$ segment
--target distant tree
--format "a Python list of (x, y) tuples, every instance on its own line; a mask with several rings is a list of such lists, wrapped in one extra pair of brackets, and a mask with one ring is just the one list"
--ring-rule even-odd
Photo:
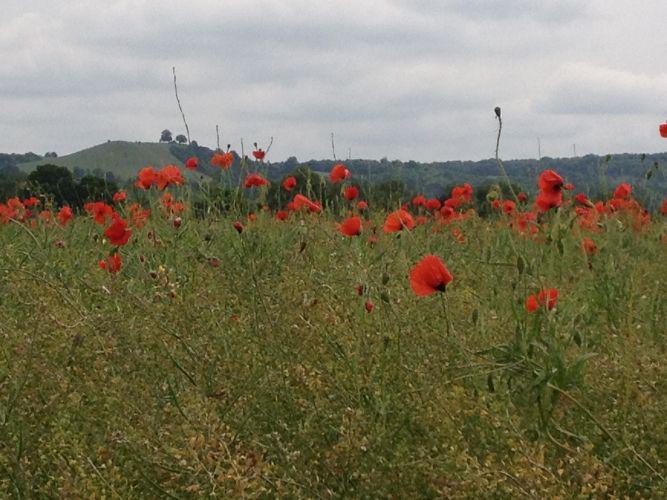
[(52, 197), (54, 202), (58, 205), (68, 204), (72, 206), (79, 206), (76, 185), (72, 174), (67, 168), (51, 164), (38, 165), (36, 170), (30, 173), (27, 179), (33, 191), (38, 194), (43, 194)]
[(46, 158), (57, 158), (58, 156), (56, 152), (48, 152), (43, 156)]
[(113, 194), (119, 189), (115, 182), (110, 182), (102, 178), (95, 176), (87, 175), (82, 178), (77, 186), (77, 198), (80, 203), (84, 203), (90, 201), (104, 201), (108, 203), (112, 201)]
[(181, 134), (180, 134), (175, 137), (176, 142), (180, 143), (178, 144), (183, 144), (187, 142), (187, 139), (185, 135)]
[(172, 140), (173, 140), (171, 131), (167, 129), (166, 129), (161, 132), (160, 142), (172, 142)]
[(198, 141), (192, 140), (190, 144), (193, 148), (198, 148), (199, 146), (197, 142)]
[(284, 164), (284, 168), (289, 171), (296, 169), (298, 166), (298, 161), (296, 157), (295, 156), (291, 156), (286, 160)]
[(73, 173), (74, 179), (78, 181), (86, 175), (86, 171), (82, 168), (76, 165), (73, 169)]
[(105, 178), (105, 174), (103, 170), (102, 169), (98, 167), (93, 170), (92, 173), (93, 176), (98, 178), (103, 179)]

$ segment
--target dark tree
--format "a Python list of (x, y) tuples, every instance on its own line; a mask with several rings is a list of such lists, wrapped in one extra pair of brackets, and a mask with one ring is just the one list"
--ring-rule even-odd
[(56, 152), (48, 152), (43, 156), (46, 158), (57, 158), (58, 156)]
[(72, 174), (67, 168), (51, 164), (39, 165), (36, 170), (30, 173), (27, 180), (31, 186), (32, 190), (39, 194), (50, 196), (57, 205), (62, 205), (66, 204), (78, 206), (78, 199), (76, 185)]
[(171, 131), (167, 129), (166, 129), (161, 132), (160, 142), (172, 142), (173, 140)]
[(113, 195), (118, 189), (117, 185), (102, 178), (95, 176), (87, 175), (81, 179), (77, 187), (78, 200), (82, 203), (90, 201), (104, 201), (108, 203), (112, 202)]
[(187, 142), (187, 139), (185, 135), (181, 134), (180, 134), (175, 137), (176, 142), (180, 143), (178, 144), (183, 144)]

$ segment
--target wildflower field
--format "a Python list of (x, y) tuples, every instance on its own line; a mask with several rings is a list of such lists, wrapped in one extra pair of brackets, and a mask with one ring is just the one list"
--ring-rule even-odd
[[(631, 185), (621, 184), (608, 199), (591, 201), (552, 169), (541, 172), (533, 194), (498, 192), (487, 199), (493, 214), (482, 219), (471, 205), (473, 187), (461, 184), (444, 201), (417, 196), (386, 212), (366, 203), (344, 164), (335, 165), (327, 182), (340, 188), (340, 208), (325, 207), (292, 177), (281, 182), (285, 203), (278, 212), (262, 206), (268, 182), (262, 172), (264, 151), (256, 151), (258, 169), (245, 173), (236, 193), (249, 199), (243, 208), (196, 204), (178, 166), (139, 171), (134, 191), (119, 191), (109, 203), (92, 201), (81, 214), (43, 198), (10, 199), (0, 206), (0, 496), (22, 498), (371, 497), (524, 498), (663, 498), (667, 491), (667, 381), (666, 348), (667, 206), (649, 215), (633, 197)], [(231, 168), (231, 158), (221, 151), (213, 160), (221, 169)]]

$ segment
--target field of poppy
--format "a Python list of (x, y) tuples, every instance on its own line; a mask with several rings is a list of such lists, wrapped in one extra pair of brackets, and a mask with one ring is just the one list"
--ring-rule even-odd
[[(457, 185), (445, 201), (417, 196), (387, 214), (365, 202), (344, 164), (335, 165), (328, 181), (340, 187), (342, 211), (323, 206), (291, 176), (282, 181), (286, 205), (274, 213), (264, 206), (264, 151), (256, 150), (257, 171), (247, 172), (237, 190), (254, 210), (197, 205), (177, 166), (140, 170), (134, 192), (117, 192), (111, 204), (92, 201), (81, 215), (40, 198), (12, 199), (0, 204), (0, 241), (3, 251), (0, 282), (0, 496), (82, 498), (183, 498), (203, 496), (539, 498), (661, 497), (667, 490), (667, 381), (666, 349), (667, 203), (651, 215), (632, 197), (632, 185), (620, 184), (608, 200), (591, 201), (552, 169), (539, 173), (536, 194), (491, 192), (487, 201), (496, 212), (482, 219), (471, 206), (473, 187)], [(212, 162), (223, 170), (232, 166), (230, 153), (219, 153)], [(196, 157), (185, 168), (197, 169)]]

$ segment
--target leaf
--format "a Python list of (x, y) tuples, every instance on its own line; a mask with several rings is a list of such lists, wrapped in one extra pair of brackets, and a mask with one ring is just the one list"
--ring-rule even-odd
[(517, 261), (517, 269), (520, 275), (523, 274), (525, 267), (525, 261), (523, 257), (522, 256), (518, 256)]

